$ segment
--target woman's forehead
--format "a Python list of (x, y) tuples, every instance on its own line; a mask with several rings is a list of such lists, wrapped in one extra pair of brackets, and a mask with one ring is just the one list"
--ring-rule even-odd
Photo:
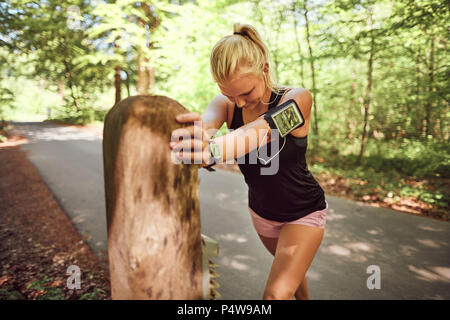
[(246, 93), (254, 87), (258, 79), (257, 77), (251, 74), (241, 75), (234, 77), (228, 81), (218, 85), (223, 94), (233, 96), (237, 96)]

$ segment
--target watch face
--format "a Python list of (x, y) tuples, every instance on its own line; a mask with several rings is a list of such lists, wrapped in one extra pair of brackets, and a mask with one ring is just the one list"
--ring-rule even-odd
[(217, 144), (213, 143), (210, 146), (211, 152), (213, 156), (213, 157), (217, 159), (221, 157), (220, 150), (220, 149)]
[(273, 114), (272, 118), (278, 129), (281, 137), (283, 137), (296, 128), (300, 126), (305, 122), (297, 107), (294, 102), (293, 102), (278, 112)]

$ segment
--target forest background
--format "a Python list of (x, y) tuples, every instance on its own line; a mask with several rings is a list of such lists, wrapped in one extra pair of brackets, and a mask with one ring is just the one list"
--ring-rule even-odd
[[(428, 0), (302, 0), (255, 0), (251, 1), (223, 0), (161, 1), (5, 0), (0, 3), (0, 140), (4, 140), (9, 121), (33, 121), (54, 120), (75, 124), (102, 123), (104, 115), (118, 101), (135, 94), (154, 94), (170, 96), (192, 111), (202, 112), (219, 91), (210, 74), (209, 55), (214, 44), (225, 35), (231, 35), (234, 22), (252, 24), (259, 31), (270, 50), (273, 68), (280, 84), (306, 88), (313, 94), (314, 100), (309, 137), (308, 164), (313, 174), (331, 190), (357, 200), (448, 220), (450, 200), (449, 95), (450, 59), (449, 55), (450, 1)], [(225, 124), (219, 134), (227, 133)]]

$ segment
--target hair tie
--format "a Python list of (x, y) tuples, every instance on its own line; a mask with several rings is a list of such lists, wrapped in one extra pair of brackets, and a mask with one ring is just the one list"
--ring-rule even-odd
[(246, 35), (240, 32), (235, 32), (232, 34), (236, 35), (240, 35), (245, 37)]

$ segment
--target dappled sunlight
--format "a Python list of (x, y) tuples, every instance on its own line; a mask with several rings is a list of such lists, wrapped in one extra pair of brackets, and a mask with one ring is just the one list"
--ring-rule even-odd
[(450, 268), (448, 267), (432, 267), (431, 269), (436, 273), (447, 279), (447, 283), (448, 282), (450, 281)]
[(408, 265), (408, 269), (412, 272), (415, 273), (417, 278), (424, 281), (431, 282), (439, 282), (450, 283), (450, 268), (446, 267), (430, 267), (427, 269), (422, 268), (418, 268), (412, 265)]
[(230, 197), (230, 195), (229, 194), (225, 194), (225, 193), (220, 192), (216, 194), (215, 198), (220, 201), (222, 201)]
[(335, 244), (328, 246), (323, 247), (321, 250), (323, 253), (348, 258), (348, 260), (353, 262), (360, 263), (368, 261), (367, 253), (374, 253), (375, 249), (371, 244), (364, 242), (355, 242), (351, 243), (347, 243), (342, 245)]
[(443, 232), (446, 231), (442, 228), (434, 228), (430, 226), (423, 225), (419, 225), (418, 228), (425, 231), (439, 232)]
[(346, 215), (342, 214), (337, 214), (335, 210), (330, 208), (327, 212), (327, 220), (332, 221), (337, 220), (341, 220), (346, 218)]
[(219, 262), (220, 266), (224, 267), (228, 267), (236, 270), (243, 271), (247, 271), (251, 269), (249, 265), (239, 260), (244, 260), (246, 259), (242, 259), (242, 255), (238, 255), (240, 256), (229, 257), (225, 257), (221, 258)]
[(85, 214), (81, 214), (83, 215), (79, 215), (71, 219), (72, 223), (75, 224), (79, 224), (85, 222), (87, 217)]
[(340, 256), (349, 256), (351, 255), (351, 251), (348, 249), (342, 246), (338, 245), (333, 245), (323, 248), (323, 252), (328, 253), (329, 253)]
[(234, 257), (237, 259), (244, 260), (248, 260), (254, 261), (258, 260), (254, 257), (247, 255), (235, 255)]
[(248, 238), (245, 237), (241, 235), (232, 233), (227, 233), (229, 234), (221, 234), (217, 236), (218, 241), (219, 240), (223, 240), (232, 242), (243, 243), (248, 242)]
[(309, 269), (307, 272), (307, 280), (318, 281), (320, 281), (322, 279), (322, 275), (319, 273), (313, 270)]
[(432, 240), (428, 239), (416, 239), (416, 241), (425, 246), (432, 248), (440, 248), (441, 246), (441, 245)]
[(353, 243), (346, 245), (348, 248), (354, 251), (372, 252), (373, 252), (373, 249), (370, 244), (361, 242), (357, 242), (359, 243)]
[(399, 248), (400, 251), (402, 255), (410, 257), (420, 251), (415, 247), (407, 245), (401, 245)]
[(380, 228), (377, 228), (373, 229), (367, 230), (367, 234), (368, 233), (371, 235), (381, 235), (383, 234), (383, 230)]

